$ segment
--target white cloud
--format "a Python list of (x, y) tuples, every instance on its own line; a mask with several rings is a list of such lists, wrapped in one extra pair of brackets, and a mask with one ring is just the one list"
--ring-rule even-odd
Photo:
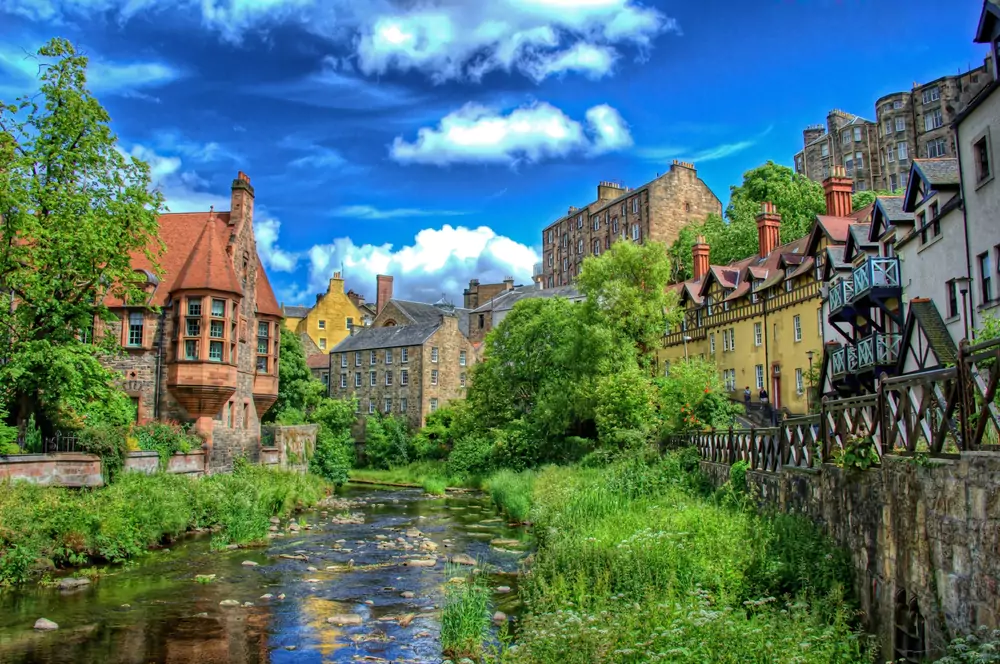
[(469, 213), (463, 211), (443, 210), (434, 210), (414, 208), (396, 208), (382, 209), (369, 205), (348, 205), (334, 209), (330, 214), (335, 217), (350, 218), (361, 220), (381, 220), (423, 217), (440, 217), (461, 216)]
[(547, 158), (562, 157), (572, 153), (598, 154), (627, 147), (632, 141), (626, 124), (616, 110), (606, 105), (596, 106), (586, 112), (587, 129), (552, 105), (543, 102), (517, 108), (505, 116), (495, 109), (471, 103), (444, 117), (435, 128), (419, 128), (416, 140), (408, 143), (401, 136), (395, 139), (390, 148), (391, 157), (399, 162), (441, 165), (478, 162), (515, 164), (521, 161), (536, 162)]
[(643, 58), (657, 36), (669, 32), (680, 33), (676, 21), (636, 0), (425, 0), (421, 2), (403, 2), (399, 0), (0, 0), (0, 11), (10, 11), (35, 20), (48, 22), (111, 11), (123, 22), (140, 13), (167, 12), (197, 16), (206, 28), (219, 32), (226, 40), (239, 41), (247, 31), (263, 31), (284, 23), (296, 23), (334, 43), (351, 47), (359, 69), (367, 74), (415, 70), (423, 72), (437, 82), (461, 79), (477, 80), (492, 71), (518, 72), (537, 80), (575, 70), (597, 79), (611, 71), (623, 45), (631, 47)]
[(680, 159), (697, 164), (726, 158), (744, 151), (754, 146), (772, 131), (773, 124), (757, 135), (747, 139), (725, 143), (701, 149), (691, 149), (686, 147), (666, 146), (643, 148), (637, 151), (638, 156), (648, 161), (657, 162), (662, 162), (668, 159)]
[(283, 250), (277, 245), (281, 222), (272, 217), (266, 215), (260, 210), (256, 208), (254, 218), (254, 230), (257, 246), (257, 251), (266, 267), (272, 270), (282, 272), (293, 272), (297, 265), (299, 257), (297, 254)]

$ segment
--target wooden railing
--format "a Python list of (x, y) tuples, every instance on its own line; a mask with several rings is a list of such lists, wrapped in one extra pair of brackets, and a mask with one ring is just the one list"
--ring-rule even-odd
[(975, 450), (1000, 451), (1000, 339), (973, 345), (961, 342), (956, 365), (890, 378), (882, 374), (876, 394), (839, 399), (823, 398), (819, 415), (785, 419), (775, 428), (713, 430), (673, 436), (667, 441), (671, 446), (695, 445), (704, 460), (728, 464), (745, 461), (751, 469), (775, 473), (783, 466), (811, 468), (834, 460), (857, 441), (870, 438), (879, 457), (889, 453), (943, 455)]

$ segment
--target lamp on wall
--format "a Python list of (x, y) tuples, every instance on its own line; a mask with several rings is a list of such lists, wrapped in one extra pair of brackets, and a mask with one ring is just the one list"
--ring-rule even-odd
[(967, 297), (972, 280), (968, 277), (959, 277), (954, 280), (960, 291), (962, 298), (962, 313), (964, 332), (964, 339), (969, 340), (968, 310), (967, 305)]
[(685, 360), (686, 362), (688, 359), (688, 355), (687, 342), (692, 340), (692, 337), (685, 335), (683, 337), (684, 346)]

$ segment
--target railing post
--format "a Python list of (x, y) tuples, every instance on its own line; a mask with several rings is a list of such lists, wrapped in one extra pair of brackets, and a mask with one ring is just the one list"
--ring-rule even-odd
[(820, 423), (819, 432), (821, 440), (820, 449), (821, 459), (821, 463), (828, 463), (830, 460), (829, 437), (827, 427), (827, 404), (829, 397), (825, 396), (821, 399), (820, 410)]
[[(892, 450), (886, 450), (885, 441), (888, 440), (888, 429), (887, 414), (888, 410), (885, 405), (886, 395), (885, 381), (889, 378), (884, 371), (879, 378), (879, 382), (876, 399), (876, 417), (875, 421), (879, 432), (880, 440), (877, 441), (877, 446), (881, 453), (880, 458)], [(874, 441), (874, 432), (869, 432), (873, 437)]]
[(956, 389), (959, 393), (958, 413), (960, 434), (962, 439), (960, 450), (972, 450), (971, 417), (975, 409), (974, 407), (972, 371), (967, 365), (967, 359), (969, 344), (968, 339), (962, 339), (959, 344), (956, 369)]

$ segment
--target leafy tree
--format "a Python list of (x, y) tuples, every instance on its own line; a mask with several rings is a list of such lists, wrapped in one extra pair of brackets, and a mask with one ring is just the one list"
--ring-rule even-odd
[(733, 422), (733, 417), (741, 411), (741, 407), (728, 399), (717, 368), (714, 363), (697, 357), (671, 365), (670, 376), (657, 379), (660, 392), (659, 400), (661, 425), (665, 433), (677, 433), (713, 427), (720, 428), (727, 427)]
[(367, 417), (365, 433), (365, 455), (373, 468), (389, 469), (407, 464), (411, 460), (410, 439), (406, 421), (400, 418), (378, 414)]
[[(325, 388), (312, 374), (307, 364), (302, 342), (298, 335), (284, 329), (280, 337), (280, 352), (278, 397), (274, 405), (261, 419), (265, 422), (273, 422), (281, 418), (284, 423), (301, 423), (306, 413), (318, 404)], [(284, 411), (293, 411), (286, 415), (282, 415)]]
[(640, 432), (645, 436), (654, 426), (658, 401), (657, 391), (651, 380), (635, 366), (631, 369), (601, 377), (597, 382), (595, 416), (597, 431), (602, 442), (609, 442), (615, 440), (617, 432), (624, 431)]
[(308, 416), (311, 422), (319, 425), (315, 455), (310, 460), (310, 470), (315, 473), (338, 485), (345, 483), (348, 478), (348, 472), (355, 460), (354, 441), (351, 435), (351, 428), (356, 418), (356, 399), (348, 399), (344, 400), (324, 398)]
[(158, 237), (157, 218), (164, 206), (161, 194), (151, 190), (149, 166), (120, 152), (105, 109), (89, 92), (86, 79), (87, 61), (66, 39), (52, 39), (39, 50), (39, 94), (0, 104), (0, 289), (5, 303), (0, 308), (0, 387), (0, 396), (22, 426), (32, 414), (51, 425), (79, 418), (89, 405), (115, 399), (117, 375), (101, 363), (101, 358), (120, 351), (115, 335), (91, 336), (96, 321), (114, 321), (105, 301), (144, 303), (146, 276), (133, 271), (131, 256), (144, 253), (158, 273), (157, 260), (163, 249)]
[(454, 447), (457, 440), (473, 428), (469, 420), (469, 410), (465, 401), (456, 400), (430, 414), (426, 418), (424, 427), (415, 434), (413, 441), (414, 452), (419, 459), (445, 459)]
[(855, 212), (873, 203), (877, 197), (890, 196), (901, 196), (905, 194), (904, 190), (889, 191), (887, 190), (868, 190), (856, 192), (852, 196), (852, 208)]
[(653, 356), (668, 325), (668, 320), (675, 317), (676, 296), (667, 291), (671, 270), (667, 249), (663, 244), (655, 242), (640, 244), (625, 241), (614, 243), (604, 255), (586, 259), (578, 279), (578, 286), (586, 296), (584, 310), (593, 322), (610, 330), (616, 335), (634, 345), (641, 363), (646, 366), (652, 363)]

